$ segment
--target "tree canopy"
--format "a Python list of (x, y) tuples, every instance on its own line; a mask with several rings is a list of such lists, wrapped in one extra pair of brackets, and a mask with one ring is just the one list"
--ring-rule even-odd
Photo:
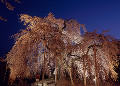
[[(72, 76), (74, 72), (70, 72), (72, 71), (76, 71), (76, 75), (75, 73), (74, 76), (78, 76), (79, 79), (84, 79), (84, 85), (86, 82), (86, 78), (89, 79), (91, 78), (97, 80), (100, 78), (105, 81), (109, 76), (111, 73), (111, 77), (116, 80), (117, 74), (114, 70), (114, 66), (118, 66), (117, 55), (118, 51), (119, 53), (118, 47), (116, 44), (116, 40), (104, 32), (101, 34), (96, 33), (95, 31), (91, 32), (87, 32), (87, 31), (84, 24), (79, 24), (76, 20), (72, 19), (66, 20), (60, 19), (56, 19), (52, 13), (49, 13), (48, 16), (44, 17), (45, 18), (35, 17), (37, 16), (32, 17), (26, 14), (21, 14), (20, 21), (25, 23), (23, 24), (26, 25), (26, 29), (23, 29), (18, 33), (13, 36), (15, 39), (15, 43), (14, 45), (8, 54), (6, 59), (11, 70), (10, 78), (14, 79), (17, 77), (33, 77), (34, 75), (42, 73), (43, 68), (46, 68), (45, 69), (45, 73), (49, 75), (50, 75), (51, 71), (50, 72), (51, 68), (55, 68), (57, 73), (58, 72), (58, 68), (56, 67), (59, 67), (60, 75), (62, 76), (66, 71), (70, 74), (71, 80), (72, 82)], [(83, 36), (80, 31), (81, 29), (85, 30)], [(43, 64), (45, 60), (45, 66), (43, 67)], [(57, 64), (56, 66), (53, 64)], [(73, 81), (72, 84), (74, 84)]]

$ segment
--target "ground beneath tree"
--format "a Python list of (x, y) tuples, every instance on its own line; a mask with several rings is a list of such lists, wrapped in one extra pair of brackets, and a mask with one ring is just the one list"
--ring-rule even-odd
[[(68, 78), (69, 79), (65, 78), (60, 78), (57, 82), (57, 86), (72, 86), (71, 83), (70, 79)], [(120, 86), (120, 83), (119, 82), (107, 81), (105, 82), (100, 82), (100, 85), (98, 86)], [(44, 86), (55, 86), (55, 82), (53, 77), (52, 79), (45, 79), (44, 82)], [(78, 83), (78, 81), (74, 81), (75, 86), (84, 86), (84, 82), (83, 81), (79, 81)], [(31, 86), (42, 86), (42, 80), (31, 84)], [(87, 86), (95, 86), (95, 83), (91, 81), (89, 81), (88, 83), (87, 81)]]

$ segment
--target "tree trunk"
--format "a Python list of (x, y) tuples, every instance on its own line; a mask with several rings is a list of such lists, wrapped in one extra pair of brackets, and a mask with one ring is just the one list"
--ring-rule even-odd
[(69, 72), (72, 85), (73, 86), (75, 86), (73, 80), (71, 70), (71, 68), (68, 68)]
[(95, 43), (93, 49), (94, 53), (95, 65), (94, 64), (95, 68), (95, 83), (96, 81), (95, 86), (99, 86), (98, 73), (97, 64), (96, 59), (97, 61), (96, 56), (96, 50)]
[(57, 85), (57, 57), (55, 55), (55, 86)]
[(60, 62), (58, 60), (58, 81), (60, 77)]
[(85, 56), (83, 56), (83, 65), (84, 77), (84, 86), (86, 86), (86, 78), (85, 71), (86, 73), (85, 61)]
[(44, 54), (43, 63), (43, 67), (42, 80), (42, 86), (44, 86), (44, 80), (45, 68), (45, 45), (46, 45), (45, 41), (43, 41), (44, 43)]

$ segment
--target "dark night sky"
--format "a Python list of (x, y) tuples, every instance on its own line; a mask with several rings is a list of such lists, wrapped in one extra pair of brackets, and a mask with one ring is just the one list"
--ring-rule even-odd
[(32, 16), (38, 16), (42, 17), (47, 16), (48, 13), (51, 12), (55, 15), (56, 18), (68, 19), (72, 18), (76, 19), (79, 23), (84, 24), (86, 24), (86, 28), (88, 31), (92, 31), (97, 29), (99, 33), (103, 31), (104, 30), (111, 30), (109, 34), (114, 36), (115, 38), (120, 39), (120, 0), (19, 0), (23, 3), (19, 4), (13, 0), (8, 0), (14, 7), (15, 5), (15, 10), (13, 11), (8, 10), (5, 6), (5, 5), (0, 2), (0, 15), (8, 20), (7, 22), (3, 21), (0, 21), (0, 55), (1, 57), (5, 57), (5, 54), (10, 51), (10, 50), (14, 44), (14, 39), (9, 37), (18, 32), (19, 32), (20, 29), (24, 29), (25, 27), (20, 23), (19, 16), (21, 14), (28, 14)]

